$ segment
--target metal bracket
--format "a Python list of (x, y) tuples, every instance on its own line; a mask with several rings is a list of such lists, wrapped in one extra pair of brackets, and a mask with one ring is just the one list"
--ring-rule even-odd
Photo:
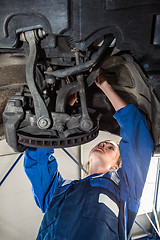
[(37, 52), (37, 41), (40, 39), (38, 38), (43, 36), (43, 34), (39, 34), (39, 32), (35, 30), (31, 30), (33, 31), (28, 31), (24, 33), (23, 32), (23, 37), (21, 39), (28, 42), (29, 46), (30, 53), (29, 54), (26, 66), (26, 78), (29, 89), (33, 98), (35, 112), (37, 120), (37, 126), (41, 129), (46, 129), (50, 127), (51, 123), (50, 117), (49, 116), (48, 111), (45, 104), (38, 91), (35, 82), (35, 67)]
[[(84, 88), (83, 74), (79, 74), (78, 76), (77, 74), (77, 80), (79, 88), (79, 92), (81, 104), (82, 110), (82, 117), (80, 121), (80, 128), (85, 131), (88, 131), (92, 129), (93, 127), (93, 123), (88, 113), (87, 105), (86, 102), (85, 87)], [(79, 65), (80, 63), (79, 53), (77, 52), (75, 52), (76, 64)]]

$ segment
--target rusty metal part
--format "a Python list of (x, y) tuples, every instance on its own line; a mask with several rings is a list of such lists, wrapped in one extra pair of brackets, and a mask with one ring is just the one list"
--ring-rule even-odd
[(78, 136), (69, 137), (65, 138), (59, 138), (53, 137), (55, 138), (49, 137), (45, 138), (28, 136), (20, 133), (16, 134), (18, 135), (18, 142), (23, 145), (26, 146), (34, 147), (47, 148), (55, 148), (70, 147), (79, 145), (84, 144), (94, 139), (98, 136), (99, 128), (97, 125), (91, 132), (79, 134)]

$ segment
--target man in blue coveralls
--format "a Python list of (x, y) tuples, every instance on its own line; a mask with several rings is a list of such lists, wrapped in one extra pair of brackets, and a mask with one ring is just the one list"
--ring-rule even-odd
[[(24, 165), (26, 173), (32, 184), (35, 202), (45, 214), (40, 227), (37, 239), (54, 240), (125, 240), (130, 238), (131, 230), (137, 213), (151, 158), (154, 147), (154, 143), (151, 137), (145, 117), (134, 105), (128, 105), (119, 97), (108, 83), (104, 74), (102, 73), (97, 76), (96, 82), (97, 86), (102, 90), (111, 102), (116, 112), (114, 116), (120, 126), (121, 130), (120, 134), (122, 138), (119, 145), (111, 141), (102, 142), (92, 149), (89, 158), (89, 174), (86, 178), (69, 182), (64, 180), (58, 171), (57, 162), (53, 155), (54, 149), (38, 149), (28, 148), (25, 153)], [(120, 168), (120, 155), (122, 160), (122, 165)]]

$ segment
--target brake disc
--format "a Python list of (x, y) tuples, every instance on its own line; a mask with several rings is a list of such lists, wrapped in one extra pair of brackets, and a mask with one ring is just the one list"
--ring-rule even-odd
[(55, 137), (53, 138), (49, 136), (45, 138), (40, 137), (28, 136), (21, 133), (17, 133), (18, 138), (18, 142), (23, 145), (28, 147), (45, 148), (57, 148), (70, 147), (80, 145), (88, 142), (94, 139), (98, 136), (99, 128), (97, 125), (91, 132), (87, 133), (81, 133), (80, 135), (64, 138), (57, 138)]

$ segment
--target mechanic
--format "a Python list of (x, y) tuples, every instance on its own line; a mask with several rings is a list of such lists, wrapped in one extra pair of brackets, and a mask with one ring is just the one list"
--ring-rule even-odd
[[(40, 149), (28, 148), (25, 153), (24, 164), (26, 173), (32, 184), (34, 197), (37, 204), (45, 214), (40, 227), (37, 240), (43, 239), (50, 240), (117, 240), (130, 239), (131, 229), (138, 211), (140, 200), (145, 182), (154, 146), (145, 117), (134, 105), (127, 105), (124, 100), (120, 98), (107, 81), (104, 72), (101, 72), (95, 81), (97, 85), (106, 95), (112, 104), (116, 111), (114, 117), (119, 124), (121, 129), (120, 134), (122, 138), (119, 145), (111, 141), (105, 141), (100, 143), (91, 150), (89, 157), (89, 175), (83, 179), (79, 180), (71, 181), (64, 180), (58, 170), (57, 162), (53, 155), (54, 149)], [(121, 166), (120, 156), (122, 160), (122, 166)]]

